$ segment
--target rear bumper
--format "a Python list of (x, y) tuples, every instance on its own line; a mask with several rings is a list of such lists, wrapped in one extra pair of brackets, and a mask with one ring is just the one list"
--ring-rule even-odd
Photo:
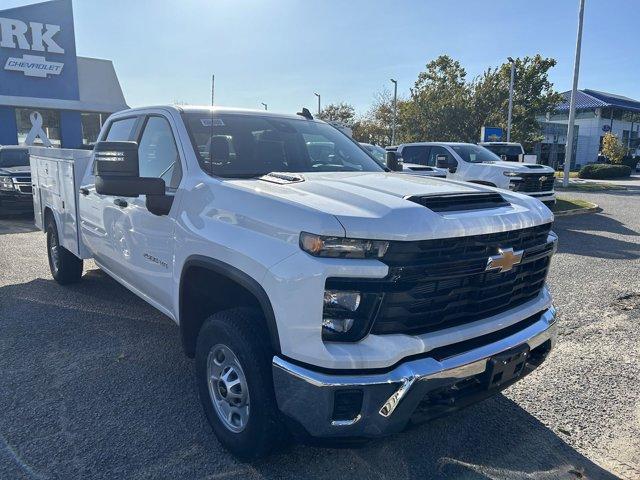
[(33, 196), (29, 194), (6, 192), (0, 192), (0, 215), (5, 214), (14, 214), (33, 213)]
[[(322, 372), (298, 365), (276, 356), (273, 360), (273, 376), (277, 402), (281, 411), (307, 434), (316, 437), (375, 437), (395, 433), (405, 428), (409, 420), (427, 420), (464, 407), (494, 394), (521, 379), (541, 364), (555, 343), (557, 332), (555, 321), (555, 309), (551, 307), (539, 314), (523, 328), (501, 339), (452, 355), (424, 357), (404, 362), (388, 371), (356, 374), (346, 371), (335, 373)], [(520, 375), (494, 388), (485, 388), (482, 380), (493, 356), (525, 346), (529, 347), (527, 359)], [(338, 417), (334, 403), (336, 392), (351, 394), (351, 398), (361, 399), (350, 418)]]

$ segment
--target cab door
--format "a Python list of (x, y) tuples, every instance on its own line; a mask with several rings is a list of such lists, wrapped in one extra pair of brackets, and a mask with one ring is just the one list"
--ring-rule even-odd
[(171, 311), (172, 307), (171, 295), (174, 264), (174, 237), (177, 207), (176, 195), (182, 176), (182, 161), (176, 142), (176, 137), (169, 118), (159, 114), (153, 114), (144, 116), (142, 125), (137, 136), (140, 177), (153, 177), (162, 178), (166, 185), (166, 194), (174, 197), (174, 203), (168, 215), (153, 215), (146, 207), (146, 195), (140, 195), (135, 198), (114, 198), (113, 202), (119, 210), (120, 216), (111, 234), (114, 247), (117, 251), (116, 258), (119, 264), (117, 269), (134, 288), (146, 296), (165, 311)]

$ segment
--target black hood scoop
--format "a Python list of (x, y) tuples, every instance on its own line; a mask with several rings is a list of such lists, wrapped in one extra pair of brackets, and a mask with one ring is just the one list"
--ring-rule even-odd
[(480, 192), (476, 193), (456, 193), (440, 195), (414, 196), (406, 197), (406, 200), (419, 204), (435, 212), (448, 212), (487, 209), (510, 206), (510, 204), (501, 194), (494, 192)]

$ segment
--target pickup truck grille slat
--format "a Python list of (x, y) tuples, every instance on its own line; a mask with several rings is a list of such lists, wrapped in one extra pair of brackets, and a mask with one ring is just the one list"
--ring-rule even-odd
[[(501, 313), (536, 298), (543, 288), (554, 246), (548, 239), (551, 223), (531, 228), (491, 234), (448, 239), (411, 242), (392, 242), (382, 262), (389, 264), (389, 275), (383, 280), (357, 280), (357, 287), (353, 285), (354, 280), (328, 279), (326, 288), (357, 288), (366, 292), (383, 292), (384, 297), (371, 331), (375, 334), (403, 333), (410, 334), (421, 334), (468, 323)], [(497, 253), (499, 248), (511, 248), (524, 251), (522, 261), (507, 272), (485, 271), (488, 257)]]
[(553, 191), (555, 179), (553, 174), (523, 174), (522, 176), (523, 180), (515, 184), (513, 191), (522, 192), (538, 192)]

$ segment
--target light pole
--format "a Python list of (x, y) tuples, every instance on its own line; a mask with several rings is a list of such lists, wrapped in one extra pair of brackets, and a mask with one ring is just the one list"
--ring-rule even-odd
[(263, 105), (265, 111), (269, 109), (268, 108), (267, 103), (261, 102), (261, 105)]
[(317, 106), (317, 114), (320, 115), (321, 109), (321, 96), (319, 93), (315, 93), (314, 91), (314, 94), (317, 98), (318, 105)]
[(215, 75), (212, 75), (211, 82), (211, 104), (212, 108), (214, 104), (214, 91), (215, 81)]
[(579, 6), (578, 23), (578, 28), (576, 44), (574, 67), (573, 82), (570, 103), (567, 137), (565, 156), (563, 180), (563, 186), (568, 188), (571, 162), (573, 153), (575, 114), (575, 104), (579, 74), (582, 35), (585, 0), (580, 0)]
[(511, 70), (510, 73), (509, 103), (508, 108), (507, 134), (507, 142), (511, 142), (511, 130), (512, 120), (513, 98), (514, 90), (515, 68), (515, 62), (512, 57), (508, 57), (508, 62), (509, 60)]
[(389, 79), (394, 85), (393, 109), (392, 129), (392, 133), (391, 144), (395, 145), (396, 122), (397, 114), (397, 80), (393, 79)]

